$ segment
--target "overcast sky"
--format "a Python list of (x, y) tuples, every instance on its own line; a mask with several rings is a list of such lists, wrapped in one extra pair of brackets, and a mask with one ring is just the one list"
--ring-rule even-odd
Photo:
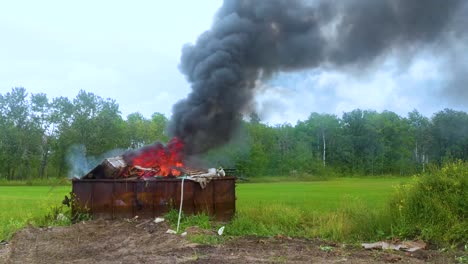
[[(0, 93), (5, 93), (18, 86), (24, 87), (31, 93), (45, 92), (50, 98), (61, 96), (75, 97), (80, 88), (103, 97), (116, 99), (124, 116), (134, 112), (139, 112), (148, 117), (156, 111), (170, 116), (172, 105), (189, 93), (190, 87), (178, 68), (182, 44), (195, 41), (198, 35), (210, 27), (214, 14), (221, 4), (220, 0), (189, 1), (185, 0), (157, 1), (54, 1), (48, 0), (32, 1), (0, 1)], [(270, 82), (261, 84), (257, 98), (257, 108), (263, 120), (272, 124), (287, 122), (294, 124), (299, 119), (306, 119), (311, 112), (342, 114), (355, 108), (393, 111), (403, 116), (415, 108), (427, 116), (446, 107), (468, 112), (468, 106), (456, 98), (449, 100), (439, 94), (446, 78), (444, 72), (449, 70), (443, 59), (428, 51), (421, 51), (411, 63), (404, 67), (390, 57), (383, 60), (366, 74), (332, 72), (321, 68), (296, 73), (278, 74)]]

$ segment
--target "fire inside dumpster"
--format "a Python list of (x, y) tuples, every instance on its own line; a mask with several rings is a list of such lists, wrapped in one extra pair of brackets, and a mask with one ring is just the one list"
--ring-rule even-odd
[[(226, 221), (231, 219), (235, 212), (235, 178), (231, 171), (220, 168), (216, 169), (195, 169), (186, 167), (180, 154), (184, 144), (176, 139), (172, 139), (167, 145), (159, 143), (134, 151), (127, 152), (120, 156), (105, 159), (102, 163), (81, 178), (72, 180), (73, 214), (88, 213), (95, 218), (113, 219), (118, 218), (132, 218), (136, 216), (146, 218), (162, 216), (173, 208), (178, 210), (181, 202), (184, 214), (206, 213), (218, 220)], [(181, 200), (181, 192), (183, 192), (183, 199)]]

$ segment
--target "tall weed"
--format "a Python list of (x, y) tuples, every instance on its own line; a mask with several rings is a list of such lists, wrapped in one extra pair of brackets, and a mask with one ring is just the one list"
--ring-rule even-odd
[(394, 228), (398, 236), (409, 238), (419, 238), (441, 244), (466, 243), (468, 239), (468, 163), (459, 161), (444, 165), (441, 170), (433, 168), (427, 173), (422, 175), (416, 176), (413, 182), (402, 186), (398, 187), (390, 203), (390, 208), (394, 223)]

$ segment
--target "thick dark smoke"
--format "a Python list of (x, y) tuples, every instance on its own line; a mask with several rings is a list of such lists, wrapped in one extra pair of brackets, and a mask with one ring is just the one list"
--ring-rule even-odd
[(217, 14), (211, 29), (203, 33), (194, 45), (188, 44), (183, 47), (180, 66), (180, 70), (191, 84), (192, 90), (188, 97), (174, 105), (169, 132), (185, 141), (187, 154), (192, 155), (203, 153), (227, 142), (235, 132), (242, 114), (251, 106), (257, 81), (267, 78), (276, 72), (318, 67), (343, 68), (363, 68), (389, 54), (402, 54), (406, 57), (424, 48), (444, 49), (449, 41), (465, 37), (466, 25), (459, 25), (460, 21), (459, 17), (468, 15), (462, 7), (466, 2), (462, 0), (332, 0), (315, 1), (273, 0), (225, 0)]

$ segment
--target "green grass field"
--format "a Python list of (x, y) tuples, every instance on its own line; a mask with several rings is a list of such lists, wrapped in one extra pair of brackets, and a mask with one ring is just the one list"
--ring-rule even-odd
[(280, 205), (286, 207), (295, 208), (306, 211), (321, 212), (328, 212), (333, 211), (342, 205), (342, 203), (355, 198), (360, 199), (371, 208), (375, 208), (382, 207), (392, 191), (392, 187), (402, 183), (406, 182), (411, 178), (385, 178), (381, 179), (371, 178), (340, 178), (328, 181), (299, 182), (265, 183), (237, 184), (237, 209), (241, 211), (254, 207), (276, 205)]
[[(339, 240), (346, 239), (350, 232), (356, 231), (347, 222), (367, 225), (366, 228), (377, 228), (369, 225), (368, 218), (372, 216), (372, 212), (383, 209), (394, 186), (411, 178), (340, 178), (327, 181), (271, 183), (259, 183), (237, 184), (236, 190), (237, 200), (237, 216), (226, 228), (226, 234), (239, 235), (253, 234), (265, 236), (281, 234), (293, 236), (313, 237), (318, 236)], [(36, 219), (44, 216), (51, 205), (59, 205), (64, 195), (70, 192), (71, 186), (48, 187), (44, 186), (0, 186), (0, 240), (9, 238), (12, 232), (27, 224), (30, 219)], [(355, 217), (358, 212), (367, 215), (363, 219)], [(369, 230), (370, 236), (375, 231)]]
[(386, 211), (387, 202), (395, 186), (410, 181), (409, 177), (403, 178), (342, 178), (326, 181), (240, 184), (237, 187), (237, 216), (226, 228), (228, 234), (237, 235), (253, 234), (263, 236), (286, 235), (312, 238), (317, 237), (342, 241), (351, 241), (383, 238), (391, 235), (391, 219), (387, 218)]
[(68, 186), (59, 186), (55, 187), (45, 186), (0, 186), (0, 240), (9, 238), (12, 232), (26, 225), (29, 221), (44, 217), (51, 206), (55, 205), (59, 206), (65, 195), (69, 193), (72, 187)]

